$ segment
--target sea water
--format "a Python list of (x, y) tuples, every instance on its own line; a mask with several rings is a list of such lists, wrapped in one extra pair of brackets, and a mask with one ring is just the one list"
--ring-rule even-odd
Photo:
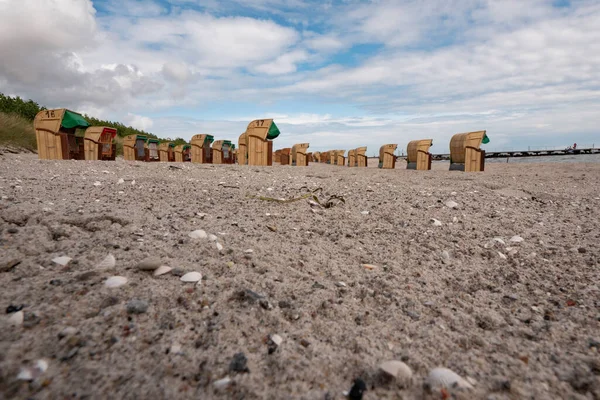
[(573, 154), (564, 155), (544, 156), (511, 157), (493, 158), (486, 158), (485, 163), (533, 163), (600, 163), (600, 153), (595, 154), (581, 154), (577, 155)]

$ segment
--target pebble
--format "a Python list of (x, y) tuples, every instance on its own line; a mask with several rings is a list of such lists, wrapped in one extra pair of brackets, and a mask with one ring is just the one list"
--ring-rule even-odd
[(500, 252), (497, 252), (500, 258), (505, 259), (506, 261), (507, 257), (505, 254), (504, 254)]
[(443, 250), (441, 256), (443, 260), (450, 260), (450, 255), (448, 251), (444, 250), (444, 252)]
[(156, 276), (160, 276), (165, 274), (171, 271), (172, 269), (171, 267), (162, 265), (155, 270), (154, 271), (153, 275)]
[(368, 389), (367, 388), (365, 383), (362, 379), (358, 378), (354, 380), (353, 385), (349, 392), (347, 396), (351, 400), (362, 400), (364, 392)]
[(169, 353), (175, 355), (179, 355), (183, 354), (182, 350), (182, 346), (177, 342), (173, 342), (169, 350)]
[(373, 270), (377, 268), (377, 266), (376, 265), (368, 264), (362, 264), (362, 267), (369, 270)]
[(216, 242), (218, 240), (217, 236), (213, 234), (210, 234), (207, 236), (210, 241), (212, 242)]
[(117, 182), (117, 184), (123, 184), (125, 182), (123, 178), (120, 178)]
[(222, 251), (223, 249), (223, 245), (218, 242), (216, 242), (216, 246), (218, 250), (218, 251)]
[(194, 239), (207, 239), (208, 237), (207, 233), (203, 230), (196, 230), (189, 233), (188, 236)]
[(361, 211), (361, 214), (364, 215), (369, 215), (369, 211)]
[(73, 336), (78, 333), (78, 329), (74, 327), (69, 327), (71, 326), (64, 328), (60, 333), (59, 331), (58, 338), (61, 339), (67, 337)]
[(67, 256), (62, 256), (60, 257), (59, 257), (52, 259), (52, 263), (53, 262), (58, 265), (63, 266), (65, 266), (73, 259)]
[(146, 313), (146, 312), (148, 308), (148, 304), (147, 302), (142, 300), (135, 299), (129, 301), (126, 306), (126, 309), (129, 314), (141, 314)]
[(247, 373), (250, 371), (249, 370), (247, 366), (247, 358), (243, 352), (239, 352), (234, 355), (229, 365), (229, 372)]
[(105, 282), (105, 287), (110, 288), (117, 288), (122, 286), (126, 284), (128, 280), (127, 279), (126, 277), (120, 276), (113, 276), (108, 278)]
[(18, 233), (18, 229), (14, 228), (10, 228), (6, 231), (9, 232), (7, 233), (14, 234)]
[(401, 361), (391, 360), (393, 361), (387, 361), (381, 364), (379, 367), (380, 370), (391, 377), (397, 379), (400, 383), (407, 384), (411, 380), (412, 376), (412, 371), (408, 365)]
[(226, 377), (224, 378), (213, 382), (213, 386), (217, 389), (223, 389), (230, 385), (231, 381), (232, 380), (228, 377)]
[(97, 268), (102, 270), (106, 270), (113, 269), (116, 265), (116, 261), (115, 257), (111, 254), (109, 254), (98, 264)]
[(340, 281), (336, 283), (336, 286), (341, 287), (347, 287), (346, 283), (342, 281)]
[(276, 345), (279, 346), (282, 344), (283, 340), (283, 339), (280, 335), (276, 334), (274, 334), (270, 336), (270, 340)]
[(525, 240), (521, 237), (517, 235), (513, 236), (510, 240), (510, 242), (515, 243), (520, 243), (524, 241)]
[(582, 247), (580, 247), (576, 250), (581, 254), (583, 254), (587, 253), (587, 249)]
[(197, 282), (201, 281), (202, 277), (202, 274), (198, 272), (192, 271), (194, 272), (189, 272), (183, 275), (180, 279), (181, 281), (186, 282)]
[(453, 387), (471, 389), (474, 387), (467, 381), (450, 369), (440, 367), (432, 369), (426, 379), (426, 383), (431, 389), (442, 388), (455, 388)]
[(97, 187), (102, 186), (101, 182), (99, 181), (95, 181), (93, 185)]
[(443, 225), (442, 222), (434, 218), (431, 218), (430, 221), (434, 226), (441, 226)]
[(151, 257), (143, 260), (136, 265), (136, 268), (143, 271), (154, 271), (158, 268), (163, 264), (161, 259), (153, 257)]
[(445, 202), (446, 207), (451, 208), (456, 208), (458, 205), (458, 203), (457, 203), (452, 200), (449, 200)]
[(22, 367), (16, 379), (27, 381), (32, 381), (36, 379), (47, 371), (49, 365), (47, 361), (43, 359), (38, 359), (32, 366), (26, 367)]
[(22, 311), (18, 311), (14, 313), (8, 318), (8, 320), (9, 324), (13, 326), (20, 326), (23, 324), (24, 318), (24, 312)]
[(459, 221), (458, 217), (454, 216), (453, 219), (453, 223), (458, 223)]

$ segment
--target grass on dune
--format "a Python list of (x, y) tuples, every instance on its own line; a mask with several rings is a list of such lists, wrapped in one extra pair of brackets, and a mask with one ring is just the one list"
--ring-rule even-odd
[(35, 132), (32, 122), (29, 121), (17, 115), (4, 113), (0, 112), (0, 145), (9, 145), (14, 147), (23, 148), (32, 151), (37, 151), (37, 146)]

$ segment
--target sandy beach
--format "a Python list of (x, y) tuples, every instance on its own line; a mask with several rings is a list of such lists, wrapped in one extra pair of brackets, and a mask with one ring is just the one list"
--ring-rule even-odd
[[(484, 173), (447, 172), (447, 163), (435, 163), (432, 171), (382, 170), (373, 167), (363, 169), (314, 164), (307, 167), (263, 167), (125, 162), (39, 161), (35, 154), (0, 155), (0, 306), (0, 398), (13, 399), (167, 399), (343, 399), (358, 377), (367, 384), (363, 399), (600, 399), (600, 164), (488, 164)], [(430, 388), (427, 377), (435, 367), (450, 368), (472, 387)], [(382, 362), (400, 360), (412, 369), (412, 378), (394, 380), (378, 369)], [(303, 200), (283, 203), (248, 196), (292, 199), (319, 188), (316, 194), (323, 205), (331, 196), (343, 197), (327, 209)], [(149, 256), (174, 269), (160, 277), (137, 266)], [(203, 274), (200, 284), (181, 281), (180, 277), (191, 270)], [(108, 288), (105, 281), (115, 275), (128, 279), (124, 286)], [(207, 237), (191, 238), (190, 232), (205, 230)], [(111, 254), (116, 264), (99, 265)]]

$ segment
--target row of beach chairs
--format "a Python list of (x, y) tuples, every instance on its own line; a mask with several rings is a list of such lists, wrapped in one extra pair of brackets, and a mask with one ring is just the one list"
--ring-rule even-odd
[[(194, 135), (188, 144), (176, 144), (140, 135), (128, 135), (123, 140), (124, 160), (152, 162), (181, 162), (270, 166), (274, 162), (281, 165), (306, 166), (311, 162), (353, 167), (368, 167), (367, 146), (349, 150), (346, 158), (346, 150), (334, 150), (308, 153), (309, 143), (300, 143), (288, 148), (273, 151), (273, 142), (281, 133), (272, 119), (261, 119), (250, 122), (245, 132), (238, 137), (238, 148), (229, 140), (214, 140), (214, 136), (207, 134)], [(92, 126), (78, 113), (66, 109), (42, 110), (34, 119), (39, 159), (114, 160), (116, 155), (116, 146), (113, 142), (118, 132), (114, 128)], [(485, 151), (480, 148), (481, 144), (489, 142), (485, 130), (454, 135), (450, 142), (450, 170), (459, 170), (469, 172), (484, 171)], [(407, 169), (424, 170), (431, 169), (432, 155), (428, 152), (432, 144), (432, 139), (409, 141), (406, 158)], [(398, 144), (386, 144), (381, 147), (379, 153), (379, 168), (392, 169), (396, 167), (397, 156), (395, 154)]]

